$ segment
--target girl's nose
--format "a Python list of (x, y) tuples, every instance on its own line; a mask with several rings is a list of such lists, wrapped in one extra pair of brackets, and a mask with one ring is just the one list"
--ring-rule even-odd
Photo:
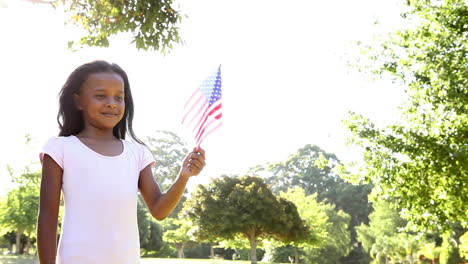
[(117, 101), (114, 99), (112, 98), (108, 100), (106, 106), (109, 107), (115, 108), (117, 104)]

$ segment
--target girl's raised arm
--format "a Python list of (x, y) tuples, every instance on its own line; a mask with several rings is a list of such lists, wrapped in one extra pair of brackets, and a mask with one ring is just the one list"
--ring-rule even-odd
[(37, 238), (39, 259), (41, 264), (53, 264), (55, 263), (57, 243), (57, 232), (59, 208), (63, 171), (62, 169), (49, 155), (45, 154), (42, 164), (42, 175), (40, 195), (39, 213), (38, 217), (37, 232)]
[(149, 165), (144, 169), (140, 173), (138, 185), (140, 192), (146, 203), (149, 210), (155, 219), (162, 220), (168, 216), (173, 211), (183, 194), (187, 183), (190, 177), (194, 176), (199, 174), (205, 165), (205, 151), (200, 148), (194, 148), (193, 151), (186, 156), (182, 164), (178, 177), (171, 187), (164, 193), (162, 193), (160, 188), (154, 178), (151, 169), (151, 165)]

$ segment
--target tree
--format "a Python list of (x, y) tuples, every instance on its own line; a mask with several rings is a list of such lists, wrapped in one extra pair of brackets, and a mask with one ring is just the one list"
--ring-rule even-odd
[[(188, 151), (186, 145), (178, 135), (173, 132), (161, 130), (157, 130), (154, 137), (148, 137), (146, 141), (145, 141), (150, 149), (155, 159), (156, 165), (154, 171), (155, 177), (163, 190), (167, 190), (176, 179), (180, 170), (180, 166), (181, 162)], [(178, 210), (176, 214), (172, 214), (175, 215), (181, 210)]]
[(290, 188), (295, 187), (300, 187), (305, 190), (307, 195), (317, 193), (320, 201), (324, 199), (334, 200), (330, 191), (337, 182), (341, 180), (338, 175), (334, 172), (333, 168), (340, 163), (335, 155), (326, 152), (317, 146), (308, 144), (301, 148), (295, 153), (291, 155), (284, 161), (266, 164), (265, 166), (256, 166), (249, 171), (262, 175), (264, 173), (266, 182), (271, 185), (274, 193), (278, 193), (281, 191), (286, 191)]
[(406, 224), (405, 220), (401, 218), (397, 211), (391, 207), (389, 202), (384, 201), (377, 201), (373, 204), (374, 210), (369, 216), (370, 220), (369, 225), (365, 225), (363, 224), (357, 227), (358, 240), (362, 243), (363, 247), (366, 251), (370, 251), (373, 245), (378, 237), (391, 237), (397, 234), (399, 229), (405, 226)]
[[(180, 164), (187, 152), (185, 145), (177, 134), (169, 131), (157, 130), (154, 137), (148, 137), (145, 142), (151, 151), (155, 159), (154, 176), (163, 191), (168, 189), (175, 180), (180, 169)], [(156, 254), (156, 252), (162, 250), (164, 254), (171, 254), (163, 241), (163, 233), (165, 230), (157, 223), (153, 219), (148, 213), (147, 208), (141, 196), (138, 201), (138, 222), (140, 238), (140, 247), (144, 250), (144, 254)], [(181, 209), (186, 199), (184, 195), (174, 210), (168, 218), (174, 220)], [(166, 229), (169, 227), (166, 224)]]
[[(243, 236), (238, 234), (239, 235), (235, 235), (232, 239), (226, 240), (222, 240), (218, 242), (218, 245), (216, 245), (216, 248), (230, 249), (234, 250), (232, 257), (233, 260), (239, 260), (244, 259), (243, 256), (247, 251), (247, 255), (249, 254), (250, 246), (250, 245), (249, 241), (244, 238)], [(259, 247), (263, 248), (264, 244), (263, 240), (258, 242), (257, 247)], [(251, 258), (248, 255), (245, 259), (247, 260)]]
[(242, 235), (250, 244), (250, 255), (252, 263), (257, 263), (256, 249), (258, 242), (266, 238), (274, 238), (287, 242), (300, 242), (309, 238), (311, 232), (300, 218), (295, 205), (287, 200), (274, 196), (269, 188), (260, 177), (246, 176), (238, 178), (224, 176), (213, 180), (208, 186), (199, 185), (194, 191), (192, 198), (185, 203), (183, 213), (184, 217), (189, 217), (200, 228), (196, 234), (201, 240), (232, 239), (237, 235)]
[(372, 246), (370, 250), (370, 254), (374, 261), (373, 263), (381, 263), (385, 264), (392, 263), (396, 263), (393, 261), (389, 262), (389, 260), (393, 259), (395, 255), (395, 243), (388, 237), (377, 237), (376, 240)]
[(460, 238), (460, 254), (463, 258), (468, 259), (468, 232), (467, 230)]
[(13, 245), (17, 244), (16, 243), (16, 232), (11, 232), (13, 231), (6, 232), (2, 230), (2, 232), (1, 232), (3, 235), (1, 239), (0, 240), (6, 242), (7, 250), (8, 253), (12, 253), (13, 251)]
[[(294, 254), (295, 263), (299, 263), (299, 259), (298, 248), (305, 248), (309, 249), (313, 247), (320, 247), (326, 245), (326, 242), (331, 235), (328, 228), (331, 224), (329, 222), (329, 217), (327, 207), (334, 211), (334, 206), (327, 206), (317, 201), (317, 194), (314, 194), (306, 196), (305, 191), (298, 187), (287, 190), (287, 192), (281, 192), (279, 196), (295, 204), (297, 208), (299, 215), (305, 222), (308, 227), (313, 231), (311, 236), (307, 240), (294, 243), (292, 243)], [(343, 243), (349, 242), (349, 232), (346, 225), (345, 230), (337, 230), (337, 234), (343, 231), (348, 234), (348, 240), (344, 239)], [(344, 246), (344, 248), (349, 247), (349, 244)]]
[(150, 230), (150, 217), (141, 196), (139, 195), (137, 203), (137, 218), (139, 234), (139, 239), (140, 247), (144, 248), (141, 246), (147, 244), (149, 240)]
[(23, 234), (27, 234), (27, 243), (29, 244), (34, 232), (36, 228), (37, 215), (39, 203), (39, 192), (40, 173), (36, 172), (37, 173), (29, 172), (27, 168), (24, 173), (17, 175), (10, 171), (15, 187), (7, 193), (6, 199), (0, 204), (0, 224), (3, 228), (2, 229), (16, 232), (16, 254), (20, 254), (22, 249), (21, 240)]
[(176, 246), (177, 252), (177, 258), (185, 258), (184, 251), (185, 247), (190, 246), (196, 243), (195, 238), (193, 234), (196, 228), (190, 220), (185, 219), (181, 219), (167, 218), (164, 226), (167, 228), (167, 226), (174, 226), (170, 229), (166, 229), (163, 236), (164, 241), (172, 243)]
[(327, 235), (323, 241), (321, 247), (311, 247), (306, 249), (305, 252), (306, 263), (311, 263), (332, 264), (343, 263), (342, 259), (349, 254), (352, 248), (351, 241), (351, 236), (349, 226), (351, 218), (350, 215), (341, 210), (336, 210), (334, 204), (325, 204), (325, 210), (328, 220), (326, 227), (326, 231)]
[(351, 242), (354, 246), (349, 257), (340, 260), (344, 263), (355, 263), (362, 259), (369, 259), (357, 241), (356, 236), (355, 227), (359, 225), (368, 223), (368, 215), (373, 210), (368, 200), (368, 195), (371, 191), (372, 185), (368, 184), (364, 185), (354, 185), (343, 180), (338, 169), (343, 168), (340, 161), (333, 153), (328, 153), (317, 146), (308, 144), (301, 148), (295, 153), (291, 155), (284, 161), (262, 165), (259, 165), (249, 170), (253, 173), (257, 173), (263, 177), (267, 183), (271, 185), (274, 193), (277, 194), (290, 188), (298, 187), (304, 189), (307, 195), (316, 193), (318, 202), (325, 202), (334, 204), (337, 212), (341, 210), (351, 216), (351, 222), (347, 225), (351, 234)]
[(431, 264), (434, 263), (434, 264), (439, 262), (439, 260), (440, 254), (442, 250), (440, 247), (436, 246), (436, 243), (434, 242), (430, 243), (428, 243), (424, 245), (420, 252), (424, 257), (426, 259), (427, 259), (431, 260)]
[(396, 209), (392, 208), (390, 203), (382, 200), (374, 203), (374, 211), (369, 215), (370, 220), (369, 225), (361, 225), (357, 227), (358, 240), (362, 243), (364, 249), (369, 252), (375, 263), (395, 263), (397, 260), (403, 262), (416, 263), (417, 255), (422, 248), (426, 241), (422, 235), (413, 234), (404, 232), (401, 229), (406, 226), (406, 222), (399, 214)]
[(372, 211), (372, 207), (368, 197), (372, 189), (372, 185), (367, 184), (365, 185), (355, 185), (343, 181), (336, 189), (337, 196), (336, 203), (336, 210), (341, 210), (352, 218), (349, 220), (349, 228), (352, 247), (348, 255), (340, 259), (341, 263), (369, 263), (369, 257), (363, 249), (361, 243), (358, 243), (356, 229), (360, 224), (369, 224), (369, 215)]
[(402, 14), (407, 23), (405, 28), (395, 32), (386, 37), (377, 45), (370, 47), (367, 54), (374, 66), (373, 73), (377, 76), (388, 74), (406, 86), (407, 101), (401, 108), (401, 116), (400, 121), (380, 129), (370, 120), (356, 113), (351, 113), (351, 117), (347, 120), (347, 127), (353, 134), (350, 142), (363, 147), (364, 164), (357, 176), (367, 183), (375, 184), (374, 195), (382, 199), (393, 197), (392, 201), (406, 212), (404, 217), (409, 220), (412, 227), (422, 229), (446, 229), (450, 222), (468, 223), (468, 174), (468, 148), (468, 47), (466, 43), (468, 28), (468, 7), (465, 0), (446, 0), (440, 1), (422, 0), (406, 1), (408, 11)]
[(340, 161), (335, 154), (328, 153), (315, 145), (307, 144), (295, 153), (291, 155), (284, 161), (259, 165), (250, 169), (250, 173), (256, 173), (262, 176), (268, 184), (272, 186), (272, 190), (276, 194), (282, 191), (285, 192), (290, 188), (299, 187), (305, 190), (307, 195), (315, 193), (319, 202), (324, 201), (335, 204), (337, 210), (342, 210), (352, 216), (352, 226), (368, 222), (368, 216), (372, 209), (368, 201), (367, 197), (373, 187), (370, 185), (354, 185), (349, 183), (342, 179), (339, 170), (343, 167)]
[(153, 220), (153, 217), (149, 214), (146, 206), (144, 203), (143, 198), (139, 195), (137, 207), (137, 215), (139, 235), (140, 245), (143, 256), (151, 252), (159, 251), (162, 247), (163, 242), (162, 241), (162, 229), (160, 225)]
[(108, 47), (110, 37), (119, 33), (129, 33), (132, 37), (132, 41), (138, 49), (151, 50), (159, 50), (164, 53), (168, 49), (172, 49), (174, 43), (181, 43), (178, 25), (182, 19), (180, 11), (175, 8), (172, 0), (155, 1), (145, 0), (116, 0), (94, 1), (88, 0), (58, 1), (30, 0), (31, 2), (40, 3), (52, 3), (53, 7), (63, 6), (65, 11), (66, 19), (67, 23), (75, 25), (81, 28), (86, 33), (78, 40), (73, 40), (68, 42), (69, 48), (77, 48), (85, 45), (89, 46)]
[(396, 239), (399, 247), (400, 247), (400, 256), (403, 256), (403, 259), (407, 261), (409, 264), (413, 264), (417, 263), (418, 251), (421, 249), (425, 242), (423, 239), (420, 239), (416, 236), (405, 233), (401, 233), (399, 234), (398, 234)]
[(463, 234), (468, 229), (463, 228), (459, 223), (451, 224), (451, 227), (445, 232), (441, 234), (442, 242), (441, 246), (440, 263), (443, 264), (459, 263), (463, 263), (463, 258), (461, 255), (462, 248), (461, 247), (462, 243), (461, 238)]

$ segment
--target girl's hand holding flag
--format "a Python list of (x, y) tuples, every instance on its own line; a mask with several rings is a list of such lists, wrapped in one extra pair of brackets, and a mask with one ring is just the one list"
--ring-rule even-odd
[(180, 173), (180, 177), (187, 179), (192, 176), (198, 175), (201, 171), (205, 165), (205, 151), (198, 147), (193, 149), (193, 151), (188, 154), (183, 161)]
[(187, 180), (190, 176), (198, 175), (205, 165), (205, 152), (200, 146), (204, 139), (219, 127), (221, 126), (221, 119), (222, 115), (221, 108), (222, 107), (221, 100), (221, 64), (217, 70), (202, 83), (193, 93), (187, 101), (184, 106), (182, 118), (182, 124), (186, 133), (191, 137), (188, 139), (196, 145), (192, 152), (187, 155), (184, 160), (179, 176)]

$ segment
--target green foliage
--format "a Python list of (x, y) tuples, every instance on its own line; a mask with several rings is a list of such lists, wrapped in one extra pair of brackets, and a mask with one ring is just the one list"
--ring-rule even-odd
[(408, 101), (401, 108), (402, 112), (400, 121), (385, 128), (377, 128), (371, 121), (353, 112), (347, 122), (348, 129), (354, 134), (351, 142), (363, 147), (365, 163), (356, 177), (362, 182), (375, 184), (374, 195), (380, 199), (387, 199), (391, 196), (398, 207), (402, 208), (412, 227), (422, 229), (434, 228), (445, 229), (450, 222), (461, 222), (464, 226), (468, 225), (468, 174), (467, 150), (468, 142), (468, 48), (466, 42), (468, 31), (468, 7), (464, 0), (451, 0), (439, 1), (417, 0), (407, 1), (408, 11), (402, 15), (407, 21), (405, 29), (395, 32), (384, 39), (380, 44), (380, 48), (373, 46), (367, 53), (375, 65), (374, 74), (379, 75), (387, 73), (407, 86)]
[(139, 233), (140, 245), (141, 250), (143, 255), (152, 254), (151, 252), (157, 252), (161, 250), (163, 246), (162, 235), (163, 237), (161, 226), (153, 220), (153, 217), (149, 214), (141, 196), (139, 196), (137, 207), (137, 216)]
[(215, 238), (233, 239), (236, 234), (241, 234), (250, 239), (253, 234), (255, 238), (265, 237), (264, 238), (272, 237), (288, 241), (293, 238), (293, 234), (287, 231), (295, 227), (305, 227), (304, 223), (300, 220), (296, 207), (292, 203), (280, 198), (275, 197), (271, 192), (267, 185), (258, 177), (246, 176), (238, 178), (223, 176), (222, 178), (214, 179), (212, 183), (206, 187), (199, 185), (194, 192), (192, 199), (186, 202), (184, 213), (199, 223), (200, 231), (198, 235), (202, 238), (212, 235)]
[(275, 197), (263, 180), (257, 177), (247, 176), (237, 178), (224, 176), (213, 180), (208, 186), (199, 185), (194, 191), (192, 198), (185, 203), (183, 213), (184, 217), (190, 218), (199, 229), (196, 234), (199, 239), (204, 240), (234, 239), (237, 235), (241, 235), (250, 242), (252, 262), (256, 262), (255, 250), (257, 242), (267, 238), (273, 238), (288, 243), (301, 243), (310, 239), (310, 231), (300, 217), (294, 204), (284, 199)]
[(367, 264), (371, 262), (371, 259), (367, 252), (366, 253), (360, 244), (361, 243), (355, 243), (353, 246), (352, 250), (350, 252), (346, 257), (342, 258), (341, 259), (341, 263), (347, 264), (345, 263), (363, 264)]
[[(368, 195), (370, 194), (372, 189), (372, 185), (354, 185), (343, 181), (342, 180), (335, 190), (329, 190), (329, 192), (334, 191), (336, 196), (335, 200), (326, 200), (333, 203), (336, 205), (337, 209), (342, 210), (351, 216), (350, 226), (354, 227), (359, 225), (363, 223), (367, 224), (369, 220), (369, 215), (372, 211), (372, 206), (368, 199)], [(352, 240), (355, 241), (354, 234)]]
[(199, 243), (191, 247), (185, 249), (184, 254), (187, 259), (208, 259), (210, 256), (210, 245), (208, 244), (203, 243)]
[(29, 240), (33, 237), (36, 229), (37, 215), (38, 214), (39, 198), (40, 173), (35, 173), (29, 172), (27, 168), (23, 174), (16, 174), (11, 171), (14, 188), (9, 191), (4, 199), (0, 203), (0, 225), (3, 232), (14, 231), (17, 235), (17, 241), (16, 239), (17, 248), (16, 253), (20, 253), (20, 248), (21, 238), (23, 234), (27, 235)]
[(439, 259), (442, 249), (441, 247), (437, 246), (435, 242), (430, 242), (432, 243), (426, 243), (422, 248), (420, 252), (425, 258), (432, 260)]
[(282, 246), (278, 247), (275, 243), (269, 244), (271, 243), (265, 243), (265, 251), (266, 249), (265, 257), (261, 260), (267, 262), (289, 263), (296, 253), (301, 256), (304, 256), (304, 250), (295, 248), (295, 247), (290, 245)]
[(357, 227), (358, 240), (362, 243), (363, 247), (366, 251), (370, 251), (373, 245), (378, 237), (391, 237), (397, 234), (399, 229), (405, 226), (406, 224), (405, 220), (401, 218), (397, 211), (391, 207), (389, 202), (384, 201), (377, 201), (373, 204), (374, 210), (369, 216), (370, 220), (369, 225), (365, 225), (363, 224)]
[(180, 43), (179, 30), (177, 24), (181, 22), (182, 17), (179, 11), (175, 8), (172, 0), (153, 1), (145, 0), (106, 0), (102, 1), (82, 0), (76, 0), (72, 1), (60, 1), (64, 5), (67, 17), (67, 22), (81, 27), (87, 34), (78, 40), (70, 41), (69, 48), (76, 48), (84, 45), (91, 46), (108, 47), (110, 37), (119, 33), (130, 33), (135, 44), (138, 49), (151, 50), (159, 50), (163, 52), (172, 48), (174, 43)]
[(289, 156), (285, 161), (267, 164), (264, 166), (257, 166), (251, 169), (252, 172), (260, 174), (268, 184), (272, 186), (274, 193), (284, 192), (291, 188), (298, 187), (304, 189), (307, 195), (316, 193), (318, 201), (324, 201), (335, 204), (337, 210), (342, 210), (351, 215), (352, 219), (351, 224), (353, 226), (368, 222), (368, 215), (372, 210), (366, 196), (370, 193), (371, 185), (353, 185), (344, 181), (337, 173), (340, 162), (334, 154), (328, 153), (317, 146), (308, 144), (301, 148), (295, 153)]
[[(6, 228), (15, 229), (20, 227), (26, 231), (31, 231), (35, 229), (35, 225), (37, 212), (38, 208), (38, 201), (39, 195), (38, 186), (23, 185), (16, 188), (10, 191), (7, 195), (5, 203), (3, 204), (1, 221), (2, 225)], [(39, 174), (35, 174), (34, 176), (39, 176)]]
[(390, 203), (381, 200), (374, 203), (374, 212), (369, 215), (370, 220), (369, 225), (361, 225), (357, 228), (358, 240), (362, 243), (363, 247), (370, 255), (373, 259), (373, 263), (388, 263), (390, 260), (392, 264), (398, 261), (407, 261), (414, 264), (418, 256), (418, 252), (422, 248), (426, 241), (420, 236), (407, 233), (402, 233), (400, 229), (406, 226), (406, 221), (400, 217), (397, 211), (391, 207)]
[(156, 179), (163, 190), (167, 190), (176, 179), (180, 170), (180, 164), (184, 157), (188, 151), (186, 145), (178, 135), (170, 131), (158, 130), (155, 136), (147, 138), (146, 143), (150, 149), (155, 159), (156, 165), (154, 171)]
[[(279, 197), (283, 198), (293, 203), (297, 208), (300, 217), (310, 229), (312, 231), (307, 240), (303, 241), (300, 243), (294, 243), (294, 245), (302, 248), (307, 247), (318, 247), (324, 244), (330, 234), (328, 232), (327, 228), (330, 224), (328, 220), (330, 215), (328, 215), (330, 206), (325, 205), (322, 203), (317, 202), (317, 194), (314, 194), (306, 196), (305, 192), (303, 189), (296, 187), (288, 190), (287, 192), (280, 192)], [(349, 234), (348, 230), (344, 230), (344, 232)]]
[(314, 193), (319, 195), (319, 200), (330, 198), (327, 194), (329, 194), (328, 190), (340, 180), (337, 174), (334, 173), (333, 168), (340, 163), (334, 154), (327, 153), (317, 146), (308, 144), (293, 154), (288, 157), (285, 161), (268, 164), (264, 167), (260, 166), (251, 169), (252, 173), (262, 174), (266, 174), (266, 182), (271, 185), (274, 193), (284, 192), (293, 187), (300, 187), (305, 190), (307, 195)]
[[(348, 223), (344, 224), (344, 231), (339, 224), (335, 226), (335, 221), (329, 221), (329, 217), (334, 217), (336, 214), (334, 210), (334, 206), (325, 204), (317, 201), (317, 194), (307, 195), (303, 189), (297, 187), (289, 189), (287, 192), (280, 192), (279, 196), (295, 204), (297, 208), (299, 215), (312, 232), (309, 234), (309, 239), (300, 243), (291, 244), (295, 247), (288, 246), (289, 243), (271, 241), (267, 246), (267, 255), (271, 260), (279, 262), (285, 262), (289, 261), (289, 257), (302, 258), (308, 258), (303, 254), (308, 251), (309, 255), (318, 255), (313, 249), (326, 247), (339, 239), (343, 238), (343, 232), (345, 238), (342, 242), (348, 244), (343, 247), (348, 249), (350, 245), (349, 236)], [(349, 216), (340, 211), (339, 213), (347, 216), (346, 220), (349, 222)]]
[(150, 217), (147, 210), (146, 206), (142, 200), (141, 196), (140, 195), (138, 200), (137, 207), (137, 217), (139, 234), (140, 246), (147, 244), (149, 240), (150, 232)]
[(336, 210), (334, 205), (330, 204), (326, 204), (325, 209), (328, 219), (326, 227), (327, 235), (323, 241), (323, 246), (316, 248), (309, 248), (305, 250), (305, 257), (306, 263), (314, 263), (329, 264), (342, 263), (341, 259), (349, 254), (350, 250), (352, 249), (349, 225), (351, 217), (342, 210)]
[[(272, 187), (275, 193), (284, 192), (290, 188), (300, 188), (304, 189), (307, 195), (315, 193), (319, 202), (331, 203), (336, 205), (335, 210), (337, 213), (341, 210), (350, 216), (351, 220), (347, 225), (351, 235), (351, 242), (357, 246), (353, 250), (353, 255), (348, 259), (341, 261), (348, 261), (354, 263), (360, 259), (367, 259), (367, 255), (362, 255), (364, 251), (359, 246), (356, 239), (355, 226), (368, 223), (368, 216), (372, 209), (371, 205), (368, 201), (368, 195), (372, 189), (372, 185), (354, 185), (347, 182), (340, 178), (338, 169), (341, 168), (340, 162), (334, 154), (328, 153), (317, 146), (311, 145), (306, 145), (291, 155), (284, 161), (262, 165), (252, 168), (251, 171), (260, 174)], [(327, 251), (331, 254), (326, 256), (321, 254), (322, 261), (334, 259), (337, 255), (342, 256), (341, 253)], [(348, 250), (348, 245), (342, 248)]]
[(443, 242), (441, 247), (440, 262), (441, 264), (462, 263), (463, 261), (461, 257), (460, 256), (458, 247), (456, 241), (451, 235), (448, 231), (443, 236)]
[(372, 246), (370, 250), (370, 254), (373, 259), (374, 259), (373, 263), (388, 263), (387, 259), (391, 259), (393, 257), (394, 253), (394, 249), (395, 243), (389, 238), (385, 236), (386, 237), (377, 237), (376, 240)]
[[(176, 179), (180, 170), (180, 164), (188, 151), (186, 145), (178, 135), (173, 132), (162, 130), (157, 130), (154, 137), (148, 137), (145, 142), (151, 151), (155, 160), (154, 176), (162, 191), (168, 190)], [(185, 194), (179, 202), (169, 217), (176, 218), (178, 213), (182, 210), (182, 206), (186, 199)]]
[(460, 251), (460, 255), (464, 258), (468, 260), (468, 232), (467, 230), (460, 238), (460, 246), (459, 244)]
[[(168, 242), (177, 244), (178, 243), (182, 243), (195, 242), (195, 239), (193, 235), (195, 228), (196, 228), (191, 221), (183, 219), (178, 219), (168, 218), (166, 221), (170, 223), (169, 225), (171, 225), (175, 227), (174, 229), (166, 229), (164, 234), (163, 239)], [(167, 227), (168, 223), (164, 225)]]
[[(153, 217), (149, 213), (141, 197), (138, 202), (138, 218), (140, 238), (140, 244), (143, 254), (147, 256), (170, 257), (175, 256), (174, 249), (170, 246), (176, 243), (168, 237), (173, 237), (175, 231), (180, 225), (173, 224), (173, 222), (180, 211), (187, 197), (183, 196), (177, 206), (166, 221), (161, 222), (162, 226), (158, 223), (154, 221)], [(179, 136), (172, 132), (168, 131), (156, 131), (155, 136), (147, 138), (146, 143), (150, 149), (155, 159), (156, 165), (154, 169), (154, 173), (156, 180), (163, 191), (168, 189), (175, 180), (180, 169), (180, 164), (187, 152), (185, 145), (182, 141)], [(163, 235), (166, 236), (167, 242), (163, 241)]]
[(462, 263), (467, 261), (463, 261), (463, 245), (462, 238), (463, 234), (468, 230), (462, 227), (459, 223), (456, 223), (451, 225), (449, 230), (445, 231), (441, 236), (442, 240), (441, 248), (440, 261), (441, 264)]
[[(195, 240), (194, 233), (196, 228), (190, 220), (186, 219), (181, 219), (167, 218), (163, 221), (165, 221), (165, 231), (163, 236), (163, 240), (169, 243), (174, 244), (178, 251), (178, 258), (184, 258), (184, 247), (194, 246), (196, 242)], [(166, 228), (170, 226), (172, 227), (170, 229)]]
[(418, 253), (426, 241), (423, 239), (421, 237), (405, 233), (401, 233), (396, 236), (396, 240), (398, 248), (397, 254), (399, 255), (400, 259), (402, 259), (406, 260), (410, 263), (415, 263), (418, 256)]
[(387, 236), (377, 237), (374, 243), (370, 249), (370, 254), (373, 259), (372, 263), (411, 263), (417, 263), (418, 256), (420, 255), (420, 251), (425, 245), (425, 241), (416, 236), (404, 233), (400, 233), (393, 236)]
[[(244, 239), (246, 238), (241, 235), (236, 235), (233, 239), (223, 240), (219, 241), (218, 246), (217, 244), (216, 248), (226, 248), (236, 250), (240, 250), (249, 249), (250, 247), (249, 241)], [(260, 244), (256, 245), (259, 246), (263, 246)]]

